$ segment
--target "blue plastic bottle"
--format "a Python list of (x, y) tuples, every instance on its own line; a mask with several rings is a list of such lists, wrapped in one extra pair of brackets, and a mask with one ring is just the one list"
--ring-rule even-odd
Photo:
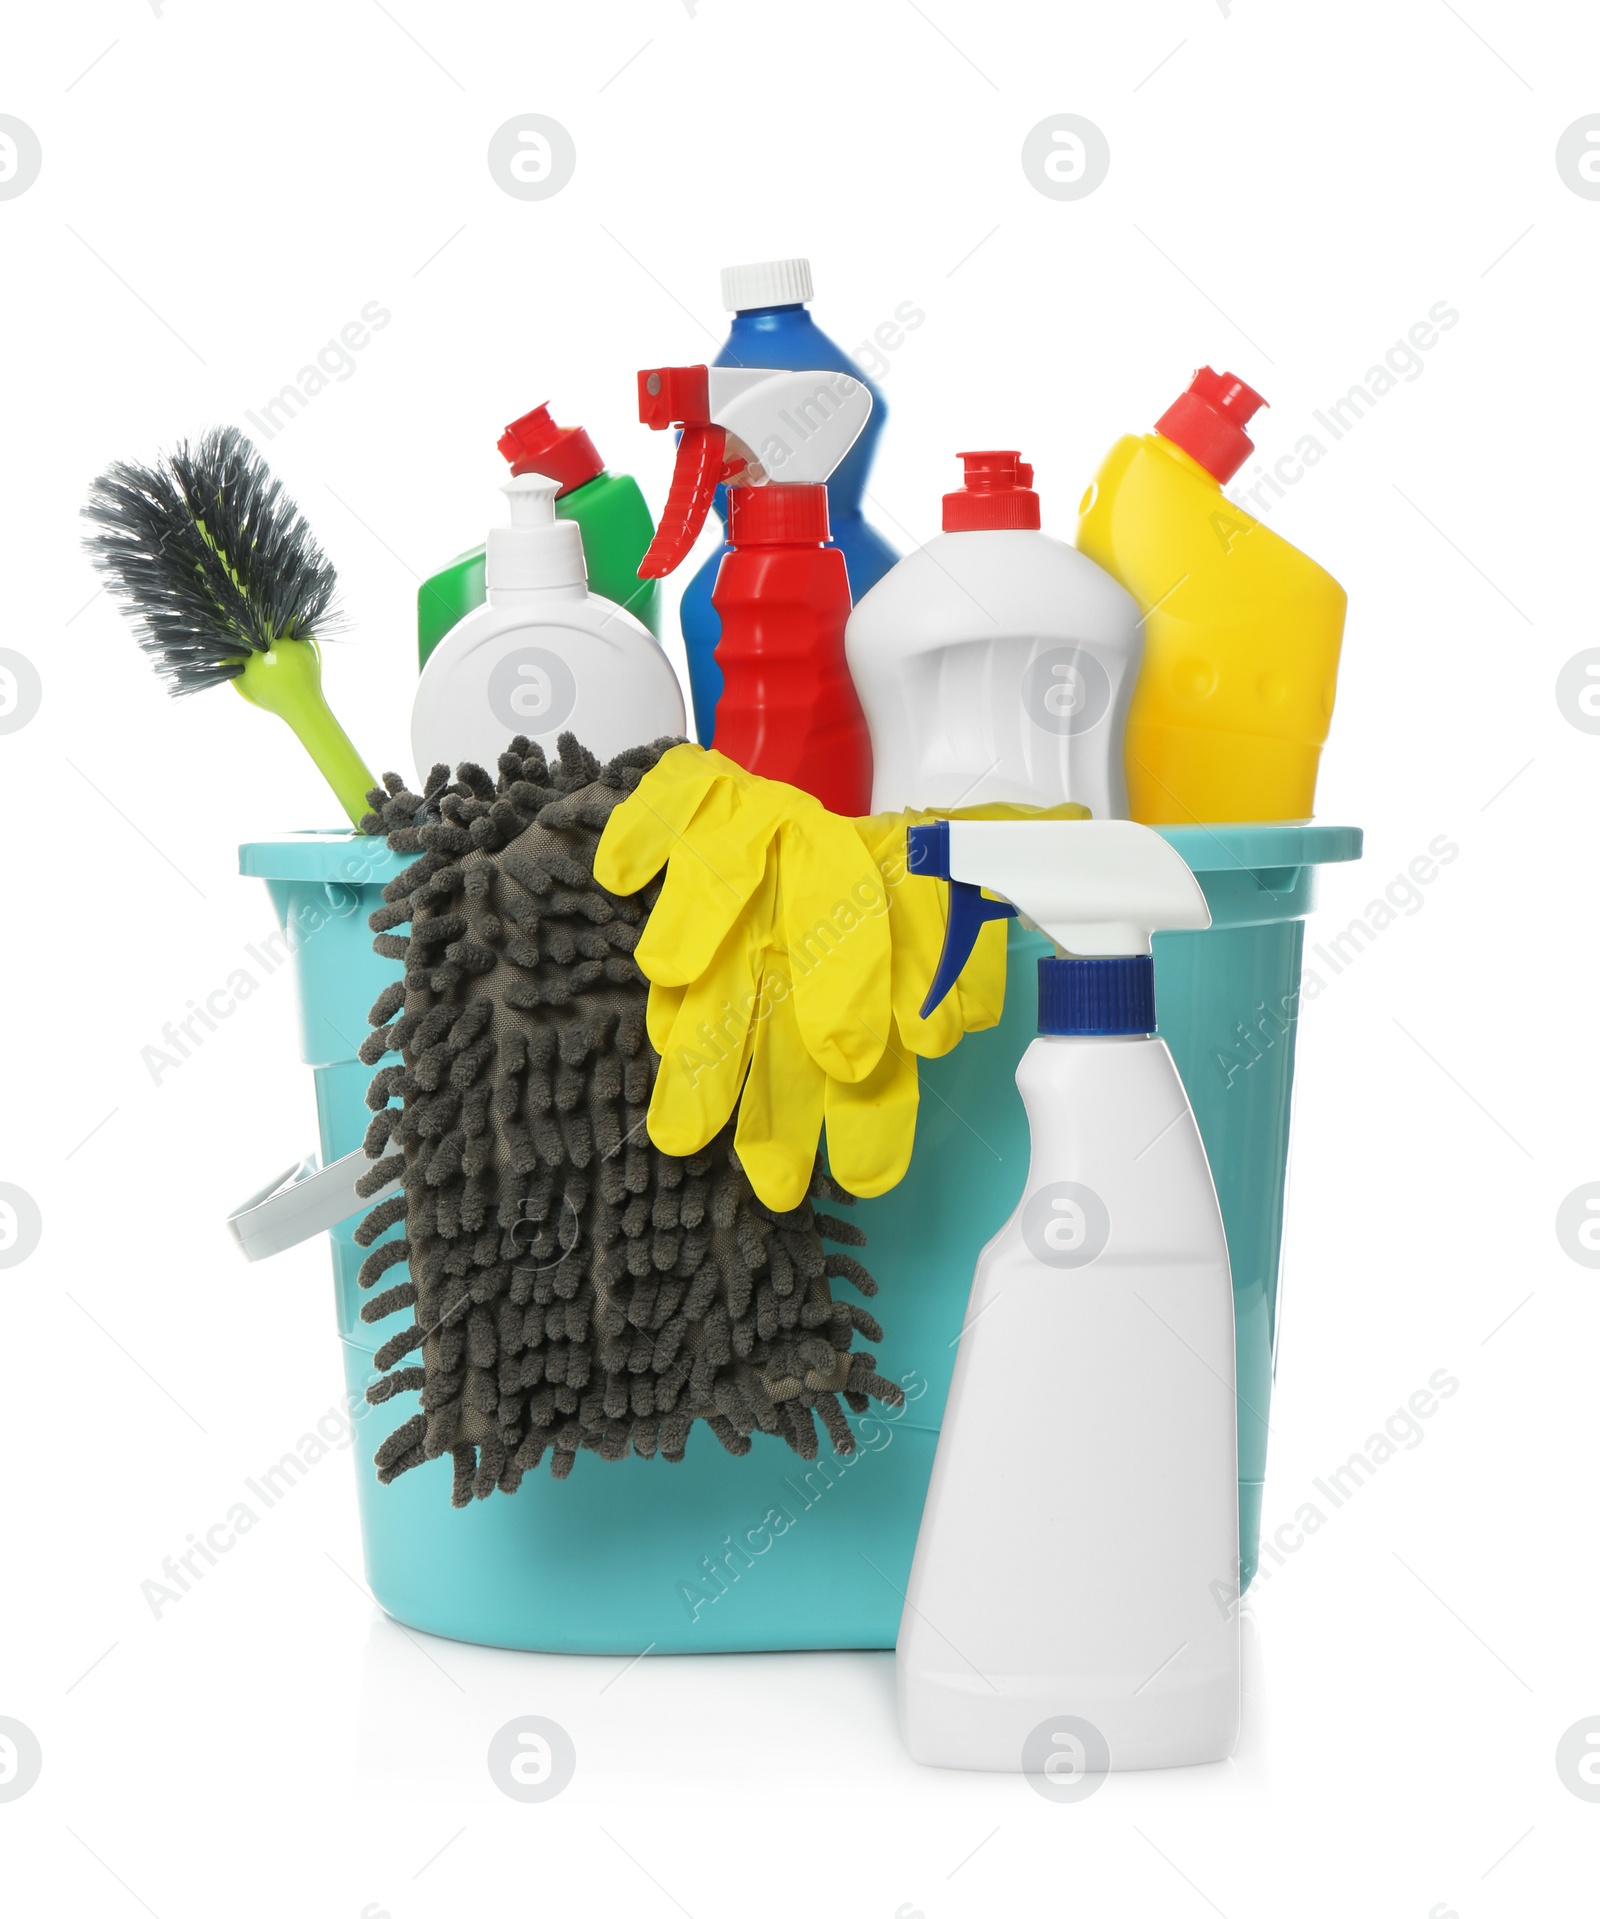
[[(843, 552), (853, 601), (860, 599), (900, 556), (862, 515), (862, 499), (875, 446), (886, 412), (880, 391), (862, 372), (858, 363), (817, 327), (806, 307), (813, 294), (808, 260), (791, 259), (723, 269), (723, 302), (734, 315), (729, 337), (712, 365), (750, 368), (839, 370), (863, 381), (872, 393), (873, 407), (867, 426), (827, 484), (831, 544)], [(685, 587), (680, 604), (697, 739), (710, 747), (723, 678), (714, 656), (720, 636), (720, 621), (710, 598), (723, 553), (713, 553)], [(725, 525), (727, 514), (726, 488), (717, 488), (714, 509)]]

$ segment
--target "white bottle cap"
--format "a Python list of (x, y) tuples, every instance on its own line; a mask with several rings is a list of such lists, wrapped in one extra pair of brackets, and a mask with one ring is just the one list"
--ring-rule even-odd
[(486, 549), (486, 588), (490, 597), (503, 590), (562, 589), (580, 595), (586, 591), (586, 571), (581, 534), (576, 522), (557, 518), (555, 511), (558, 483), (535, 473), (515, 477), (502, 488), (510, 503), (510, 524), (489, 530)]
[(721, 289), (723, 305), (727, 311), (736, 312), (762, 307), (808, 303), (814, 298), (809, 260), (802, 258), (791, 258), (726, 267), (721, 270)]

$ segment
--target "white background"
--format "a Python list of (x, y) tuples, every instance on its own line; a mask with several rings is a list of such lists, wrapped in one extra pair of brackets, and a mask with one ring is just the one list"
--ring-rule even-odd
[[(1142, 6), (619, 0), (607, 6), (82, 0), (13, 12), (0, 32), (0, 106), (39, 134), (43, 173), (0, 208), (2, 644), (28, 654), (45, 683), (39, 717), (0, 741), (5, 860), (5, 1090), (0, 1175), (38, 1200), (43, 1243), (0, 1277), (5, 1333), (0, 1709), (39, 1736), (43, 1777), (0, 1811), (7, 1908), (98, 1915), (601, 1913), (952, 1915), (968, 1913), (1516, 1915), (1591, 1910), (1600, 1815), (1557, 1777), (1557, 1739), (1600, 1706), (1593, 1406), (1600, 1277), (1557, 1244), (1557, 1205), (1600, 1172), (1594, 1132), (1592, 736), (1557, 707), (1560, 666), (1592, 643), (1598, 203), (1568, 189), (1554, 164), (1561, 130), (1596, 110), (1600, 20), (1588, 9), (1445, 0), (1156, 0)], [(1230, 1765), (1113, 1780), (1082, 1805), (1050, 1806), (1019, 1779), (920, 1772), (898, 1747), (889, 1654), (617, 1662), (515, 1656), (402, 1634), (352, 1581), (360, 1563), (350, 1454), (325, 1462), (200, 1588), (153, 1620), (140, 1584), (338, 1398), (342, 1384), (322, 1245), (247, 1270), (222, 1235), (226, 1210), (315, 1139), (286, 972), (157, 1086), (140, 1055), (271, 926), (264, 892), (235, 875), (239, 841), (338, 817), (289, 736), (226, 691), (170, 704), (80, 555), (76, 514), (96, 470), (261, 406), (373, 299), (393, 320), (266, 450), (339, 566), (350, 631), (326, 665), (332, 703), (375, 764), (405, 753), (416, 582), (499, 516), (497, 430), (546, 396), (661, 502), (671, 448), (634, 422), (634, 369), (707, 357), (724, 334), (716, 268), (792, 252), (812, 257), (822, 326), (851, 346), (910, 300), (927, 318), (891, 356), (872, 514), (901, 546), (930, 536), (961, 445), (1022, 445), (1057, 533), (1111, 440), (1147, 426), (1204, 360), (1266, 392), (1257, 444), (1274, 459), (1441, 299), (1461, 319), (1269, 516), (1348, 586), (1351, 617), (1318, 814), (1366, 826), (1366, 863), (1330, 873), (1313, 937), (1345, 925), (1441, 833), (1460, 855), (1305, 1012), (1268, 1531), (1441, 1366), (1461, 1389), (1323, 1530), (1267, 1573), (1250, 1603), (1247, 1729)], [(556, 1717), (578, 1744), (576, 1781), (547, 1806), (516, 1805), (487, 1776), (490, 1734), (523, 1711)], [(1083, 201), (1046, 199), (1019, 163), (1027, 130), (1064, 110), (1089, 116), (1110, 140), (1110, 177)], [(552, 200), (512, 199), (485, 165), (493, 130), (533, 110), (571, 130), (578, 170)]]

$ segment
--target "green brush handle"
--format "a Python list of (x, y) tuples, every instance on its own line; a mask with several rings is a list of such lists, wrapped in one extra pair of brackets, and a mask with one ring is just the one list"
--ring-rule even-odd
[(314, 640), (281, 640), (268, 651), (248, 654), (241, 673), (233, 682), (239, 693), (254, 705), (279, 717), (292, 729), (328, 783), (356, 827), (371, 809), (365, 795), (377, 782), (329, 708), (322, 691), (320, 657)]

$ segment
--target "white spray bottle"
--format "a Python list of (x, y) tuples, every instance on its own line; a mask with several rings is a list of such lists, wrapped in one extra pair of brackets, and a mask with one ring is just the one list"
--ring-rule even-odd
[(1031, 1128), (1031, 1165), (1018, 1209), (979, 1255), (896, 1648), (901, 1727), (910, 1754), (924, 1765), (1040, 1773), (1058, 1786), (1081, 1774), (1218, 1761), (1233, 1751), (1239, 1725), (1238, 1536), (1233, 1302), (1225, 1234), (1200, 1134), (1170, 1052), (1156, 1035), (1151, 932), (1207, 927), (1210, 911), (1189, 866), (1157, 833), (1135, 823), (950, 821), (908, 830), (910, 870), (953, 882), (948, 936), (924, 1015), (949, 991), (984, 921), (1021, 913), (1071, 956), (1039, 961), (1039, 1031), (1016, 1072)]
[(553, 756), (560, 733), (570, 730), (602, 760), (630, 747), (685, 733), (685, 711), (678, 677), (649, 629), (615, 603), (588, 591), (580, 527), (554, 513), (558, 483), (531, 472), (513, 479), (502, 489), (510, 502), (510, 524), (490, 529), (486, 549), (486, 603), (463, 618), (436, 646), (423, 668), (413, 707), (412, 744), (418, 772), (423, 779), (434, 764), (473, 760), (492, 773), (499, 756), (518, 734), (529, 736)]

